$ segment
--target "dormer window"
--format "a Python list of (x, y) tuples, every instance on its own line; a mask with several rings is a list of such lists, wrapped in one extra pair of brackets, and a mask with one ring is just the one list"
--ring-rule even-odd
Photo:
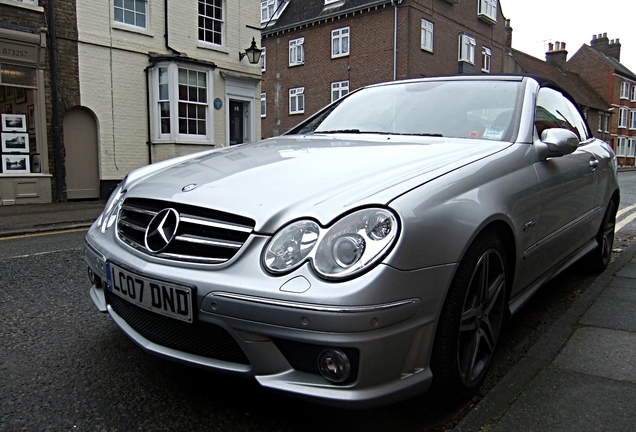
[(290, 0), (261, 0), (261, 24), (266, 24), (273, 20), (278, 19), (286, 7)]

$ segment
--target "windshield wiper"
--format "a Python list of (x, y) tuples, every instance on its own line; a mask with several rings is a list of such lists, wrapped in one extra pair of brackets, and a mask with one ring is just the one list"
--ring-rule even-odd
[(323, 130), (313, 132), (315, 133), (322, 133), (326, 134), (339, 133), (354, 133), (358, 134), (362, 132), (358, 129), (340, 129), (338, 130)]
[(415, 136), (435, 137), (442, 137), (444, 136), (440, 133), (396, 133), (398, 132), (392, 134), (398, 135)]

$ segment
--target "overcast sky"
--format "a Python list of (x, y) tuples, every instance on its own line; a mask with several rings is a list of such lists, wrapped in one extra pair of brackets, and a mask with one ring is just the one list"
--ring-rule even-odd
[(621, 49), (621, 63), (636, 74), (636, 31), (634, 24), (636, 20), (636, 0), (630, 0), (513, 0), (500, 0), (501, 9), (504, 16), (510, 20), (513, 30), (512, 47), (538, 58), (545, 60), (545, 53), (550, 42), (565, 42), (569, 60), (583, 44), (589, 45), (593, 35), (606, 33), (609, 39), (620, 39)]

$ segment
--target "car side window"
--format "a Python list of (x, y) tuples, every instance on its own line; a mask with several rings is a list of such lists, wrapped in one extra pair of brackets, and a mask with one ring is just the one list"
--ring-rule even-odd
[(586, 125), (584, 120), (577, 109), (572, 102), (561, 93), (551, 88), (544, 87), (539, 90), (535, 115), (535, 125), (538, 137), (541, 137), (542, 132), (546, 129), (551, 128), (561, 128), (569, 130), (575, 133), (581, 142), (589, 138)]

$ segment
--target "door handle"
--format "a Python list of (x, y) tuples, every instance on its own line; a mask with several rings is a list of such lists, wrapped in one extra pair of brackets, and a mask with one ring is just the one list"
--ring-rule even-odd
[(589, 163), (590, 166), (593, 171), (599, 166), (599, 161), (596, 159), (591, 159)]

